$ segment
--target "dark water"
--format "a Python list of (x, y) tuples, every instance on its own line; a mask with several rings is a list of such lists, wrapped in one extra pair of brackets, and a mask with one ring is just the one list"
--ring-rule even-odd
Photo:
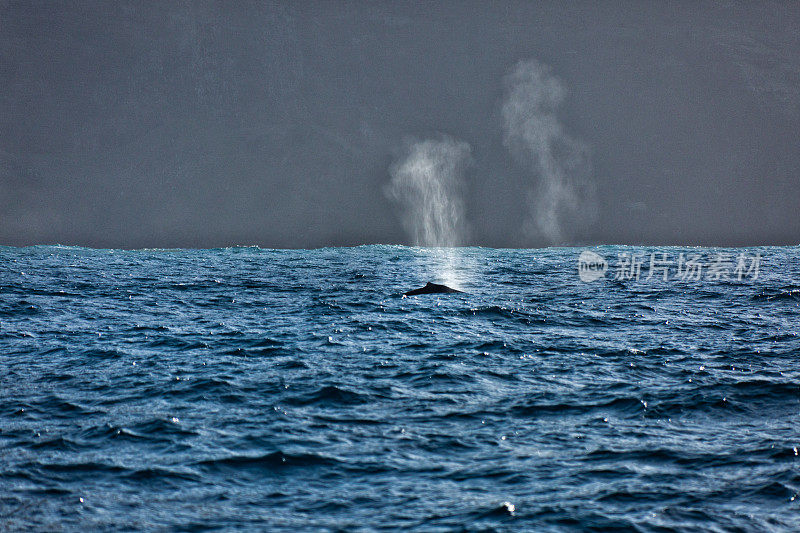
[[(773, 531), (800, 529), (800, 256), (798, 247), (734, 250), (604, 247), (595, 249), (613, 263), (604, 280), (583, 284), (577, 274), (578, 249), (518, 250), (464, 249), (451, 259), (467, 293), (401, 298), (402, 292), (435, 280), (440, 258), (430, 251), (392, 246), (285, 252), (250, 248), (191, 251), (119, 251), (56, 247), (0, 248), (0, 529), (116, 529), (439, 530), (662, 530)], [(740, 279), (645, 280), (650, 252), (700, 254), (709, 262), (716, 253), (760, 255), (760, 270)], [(613, 280), (621, 252), (645, 256), (640, 279)]]

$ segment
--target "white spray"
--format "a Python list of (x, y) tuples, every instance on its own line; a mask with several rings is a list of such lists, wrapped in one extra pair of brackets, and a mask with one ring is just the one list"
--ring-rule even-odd
[(592, 185), (589, 180), (591, 169), (588, 146), (583, 142), (568, 136), (555, 113), (567, 94), (562, 82), (552, 74), (550, 68), (532, 60), (518, 63), (514, 71), (505, 78), (506, 94), (502, 109), (506, 146), (519, 163), (534, 170), (538, 178), (529, 191), (531, 198), (531, 211), (524, 230), (532, 236), (541, 236), (551, 244), (560, 244), (570, 237), (570, 231), (580, 229), (594, 219), (596, 212)]
[(402, 209), (403, 224), (412, 237), (414, 245), (433, 248), (424, 252), (433, 255), (437, 266), (435, 274), (440, 281), (458, 286), (460, 281), (457, 273), (457, 251), (453, 248), (463, 244), (466, 234), (463, 203), (461, 196), (463, 174), (471, 161), (471, 148), (467, 143), (444, 137), (439, 140), (424, 140), (410, 143), (403, 157), (390, 168), (392, 178), (387, 191), (390, 197), (399, 203)]

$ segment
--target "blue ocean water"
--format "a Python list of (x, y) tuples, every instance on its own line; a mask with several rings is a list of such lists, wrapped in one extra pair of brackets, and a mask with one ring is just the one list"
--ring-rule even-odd
[[(41, 246), (25, 248), (0, 247), (0, 530), (259, 529), (290, 530), (499, 530), (780, 531), (800, 528), (800, 260), (800, 247), (730, 249), (593, 247), (610, 265), (603, 278), (585, 284), (577, 273), (579, 249), (508, 250), (465, 248), (449, 252), (397, 246), (288, 250), (250, 248), (128, 251)], [(402, 293), (431, 281), (455, 283), (466, 293), (402, 297)], [(702, 259), (701, 279), (681, 279), (676, 267), (681, 253)], [(667, 281), (648, 264), (653, 254), (670, 264)], [(730, 255), (730, 268), (720, 274), (711, 264)], [(735, 270), (743, 254), (749, 271)]]

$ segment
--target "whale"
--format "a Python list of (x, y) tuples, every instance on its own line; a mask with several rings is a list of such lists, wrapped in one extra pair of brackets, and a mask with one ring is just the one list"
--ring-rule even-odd
[(419, 288), (411, 290), (405, 293), (404, 292), (404, 296), (410, 296), (426, 294), (460, 293), (464, 292), (450, 287), (445, 285), (428, 282), (424, 287)]

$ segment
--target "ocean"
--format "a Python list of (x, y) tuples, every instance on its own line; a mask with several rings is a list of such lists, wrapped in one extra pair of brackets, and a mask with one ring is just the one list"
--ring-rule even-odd
[[(787, 531), (800, 529), (800, 247), (721, 248), (625, 247), (442, 250), (378, 245), (308, 250), (276, 250), (245, 247), (204, 250), (106, 250), (56, 246), (0, 247), (0, 530), (220, 530), (605, 531)], [(449, 284), (465, 292), (403, 297), (403, 293), (431, 281)]]

